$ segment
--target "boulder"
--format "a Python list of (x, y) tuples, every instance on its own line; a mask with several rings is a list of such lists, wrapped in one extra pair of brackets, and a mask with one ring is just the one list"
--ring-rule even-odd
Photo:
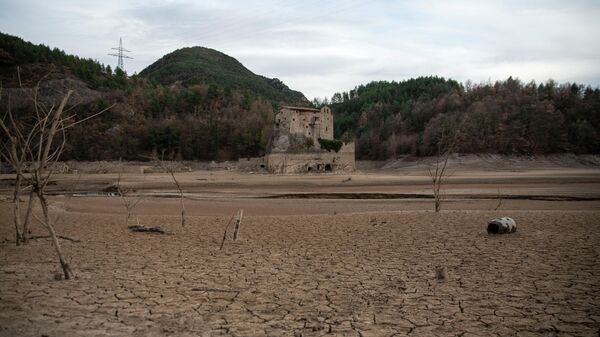
[(487, 229), (488, 234), (504, 234), (516, 232), (517, 228), (516, 223), (512, 218), (508, 217), (502, 217), (491, 220), (488, 224)]

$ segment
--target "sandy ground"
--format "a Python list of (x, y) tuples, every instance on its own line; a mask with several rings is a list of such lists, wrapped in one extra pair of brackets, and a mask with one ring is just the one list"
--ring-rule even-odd
[[(50, 241), (39, 239), (24, 247), (14, 247), (10, 203), (0, 201), (0, 336), (456, 336), (599, 336), (600, 320), (600, 170), (587, 168), (508, 171), (469, 170), (455, 171), (444, 191), (448, 198), (441, 213), (432, 212), (432, 200), (405, 195), (430, 193), (424, 172), (364, 172), (351, 175), (281, 176), (206, 171), (177, 174), (186, 191), (187, 227), (179, 226), (179, 210), (174, 188), (167, 175), (123, 174), (123, 184), (134, 196), (145, 198), (133, 216), (146, 226), (161, 226), (168, 234), (129, 233), (125, 226), (121, 198), (99, 196), (69, 197), (70, 192), (97, 193), (116, 180), (117, 175), (57, 175), (51, 207), (59, 233), (78, 238), (80, 242), (61, 241), (78, 278), (68, 281), (54, 281), (59, 268)], [(485, 230), (486, 221), (501, 215), (515, 218), (519, 231), (509, 235), (488, 235)], [(245, 209), (239, 241), (227, 240), (223, 250), (219, 250), (224, 227), (234, 210)], [(304, 193), (336, 193), (361, 195), (395, 193), (396, 199), (333, 199), (292, 197)], [(2, 176), (1, 194), (7, 196), (9, 176)], [(446, 280), (436, 279), (436, 268), (444, 268)], [(34, 235), (44, 231), (35, 225)]]

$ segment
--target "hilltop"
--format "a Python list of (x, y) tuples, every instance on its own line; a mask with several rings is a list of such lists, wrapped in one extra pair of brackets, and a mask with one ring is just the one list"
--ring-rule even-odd
[(227, 91), (243, 90), (252, 92), (270, 100), (290, 102), (308, 102), (302, 93), (292, 90), (277, 78), (271, 79), (255, 74), (234, 58), (216, 50), (203, 47), (192, 47), (179, 49), (164, 56), (140, 72), (140, 76), (166, 85), (179, 82), (185, 85), (204, 84), (212, 85)]

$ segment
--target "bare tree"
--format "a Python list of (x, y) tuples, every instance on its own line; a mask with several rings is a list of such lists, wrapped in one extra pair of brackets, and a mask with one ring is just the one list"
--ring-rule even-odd
[[(29, 147), (29, 144), (33, 135), (33, 128), (27, 135), (23, 135), (20, 125), (14, 119), (11, 109), (10, 97), (9, 95), (7, 105), (7, 112), (4, 117), (0, 121), (0, 127), (8, 140), (3, 142), (1, 155), (4, 160), (11, 165), (16, 174), (13, 193), (13, 212), (14, 220), (16, 245), (19, 246), (21, 242), (25, 241), (24, 236), (27, 236), (22, 230), (22, 223), (20, 207), (20, 198), (22, 191), (22, 185), (24, 177), (24, 169), (27, 153), (25, 149)], [(2, 97), (2, 90), (0, 87), (0, 100)]]
[(434, 164), (428, 168), (428, 174), (432, 182), (434, 201), (434, 206), (435, 212), (439, 212), (443, 201), (443, 196), (441, 190), (442, 185), (444, 184), (447, 172), (447, 165), (449, 157), (449, 152), (445, 152), (436, 156)]
[(444, 196), (441, 189), (444, 184), (449, 173), (448, 170), (448, 164), (453, 142), (447, 144), (447, 133), (443, 131), (438, 142), (438, 149), (433, 163), (428, 168), (428, 174), (431, 179), (434, 199), (434, 207), (436, 213), (440, 211)]
[(184, 201), (184, 195), (183, 190), (180, 184), (176, 178), (173, 167), (168, 165), (167, 169), (171, 176), (178, 190), (180, 195), (181, 215), (181, 226), (185, 228), (185, 213), (186, 213)]
[(180, 198), (181, 216), (181, 226), (185, 228), (186, 220), (185, 218), (186, 212), (184, 200), (185, 198), (182, 186), (177, 179), (175, 175), (175, 166), (172, 162), (170, 163), (166, 162), (161, 158), (164, 158), (164, 152), (159, 160), (158, 156), (146, 157), (158, 162), (162, 168), (166, 170), (170, 175), (173, 181), (176, 186), (179, 193)]
[[(76, 125), (107, 111), (110, 107), (79, 121), (74, 121), (74, 115), (65, 117), (65, 108), (73, 91), (69, 90), (63, 97), (58, 106), (53, 104), (48, 108), (40, 102), (38, 96), (41, 79), (32, 90), (31, 98), (34, 112), (33, 123), (28, 123), (24, 121), (16, 121), (10, 107), (10, 97), (8, 98), (7, 111), (0, 121), (0, 127), (7, 139), (2, 145), (2, 155), (13, 168), (16, 174), (15, 185), (13, 196), (13, 210), (17, 245), (28, 241), (30, 219), (32, 215), (47, 229), (57, 253), (65, 279), (69, 279), (73, 274), (61, 248), (56, 231), (50, 217), (47, 198), (45, 190), (52, 175), (53, 170), (63, 151), (66, 141), (66, 130)], [(22, 186), (25, 175), (25, 164), (30, 161), (28, 179), (31, 188), (29, 202), (25, 216), (25, 221), (22, 223), (20, 207), (20, 196), (23, 190)], [(33, 212), (33, 201), (37, 198), (42, 210), (42, 218), (36, 216)]]
[[(124, 191), (121, 185), (121, 173), (119, 173), (116, 185), (116, 188), (119, 195), (125, 208), (126, 213), (125, 216), (125, 226), (129, 226), (129, 221), (133, 214), (133, 210), (144, 200), (143, 198), (131, 199), (126, 195), (126, 191)], [(139, 219), (138, 221), (137, 220), (139, 226)]]

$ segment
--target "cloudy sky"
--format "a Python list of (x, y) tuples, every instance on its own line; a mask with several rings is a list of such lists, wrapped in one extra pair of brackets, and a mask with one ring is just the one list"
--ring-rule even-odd
[(459, 0), (398, 1), (384, 0), (367, 1), (279, 0), (252, 1), (234, 0), (129, 1), (21, 0), (0, 0), (0, 31), (21, 37), (34, 43), (42, 43), (114, 66), (117, 60), (107, 55), (120, 37), (135, 59), (124, 62), (128, 73), (138, 72), (165, 54), (182, 47), (203, 46), (219, 50), (237, 59), (256, 74), (279, 78), (292, 88), (303, 92), (308, 98), (327, 96), (373, 80), (400, 80), (418, 76), (435, 75), (477, 82), (507, 78), (512, 75), (524, 81), (544, 81), (551, 78), (561, 82), (577, 82), (599, 86), (600, 79), (600, 0), (504, 0), (477, 1)]

